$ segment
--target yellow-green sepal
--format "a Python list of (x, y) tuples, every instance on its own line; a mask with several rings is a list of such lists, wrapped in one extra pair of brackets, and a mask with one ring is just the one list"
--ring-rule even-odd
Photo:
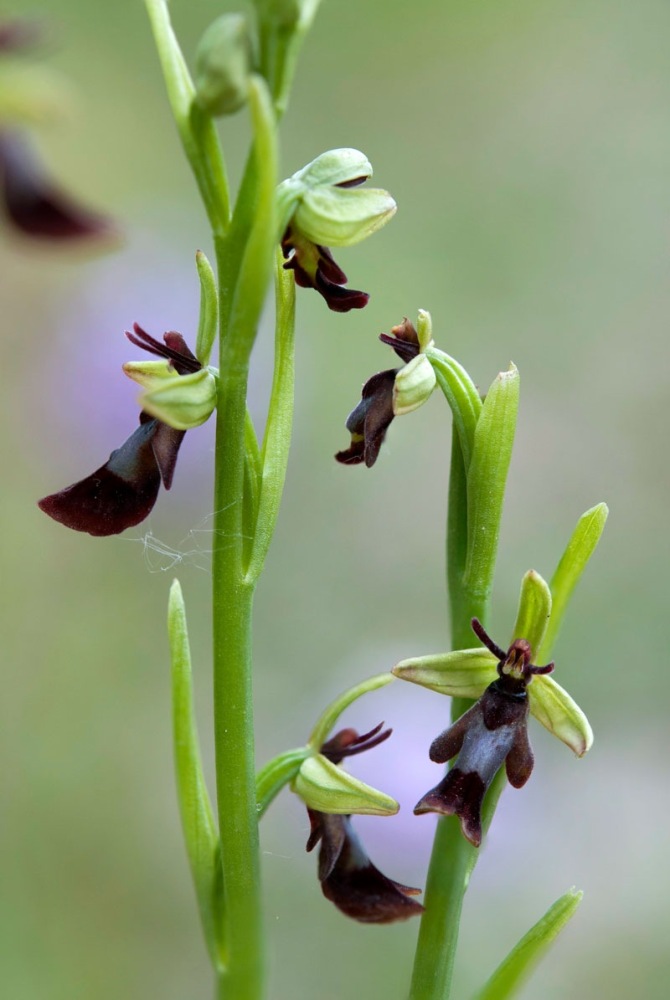
[(329, 814), (393, 815), (398, 812), (399, 805), (393, 798), (352, 776), (320, 753), (305, 759), (291, 785), (292, 789), (303, 801), (308, 808)]
[(139, 398), (142, 409), (166, 424), (179, 430), (187, 430), (203, 424), (215, 409), (217, 397), (217, 380), (210, 368), (204, 368), (199, 371), (167, 380)]
[(497, 661), (491, 653), (481, 648), (476, 648), (406, 659), (398, 663), (392, 670), (394, 676), (452, 697), (479, 698), (490, 684), (497, 679)]
[(547, 730), (571, 748), (578, 757), (583, 757), (593, 744), (593, 732), (585, 714), (568, 693), (549, 676), (535, 676), (528, 686), (528, 693), (530, 712)]

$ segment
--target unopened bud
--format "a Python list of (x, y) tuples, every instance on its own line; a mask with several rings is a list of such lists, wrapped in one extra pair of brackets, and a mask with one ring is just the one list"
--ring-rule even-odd
[(247, 101), (251, 58), (251, 47), (246, 20), (242, 14), (224, 14), (211, 24), (202, 37), (196, 53), (196, 88), (198, 104), (211, 115), (218, 116), (231, 114), (239, 110)]

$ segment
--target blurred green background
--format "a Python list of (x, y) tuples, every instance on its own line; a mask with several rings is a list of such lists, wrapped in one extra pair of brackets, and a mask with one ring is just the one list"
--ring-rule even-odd
[[(447, 648), (442, 552), (449, 422), (442, 399), (395, 423), (375, 470), (338, 467), (331, 456), (348, 442), (343, 423), (366, 376), (393, 363), (375, 335), (421, 307), (432, 310), (438, 345), (460, 359), (483, 389), (512, 358), (522, 371), (522, 407), (504, 520), (491, 632), (503, 645), (512, 625), (521, 574), (531, 566), (549, 576), (580, 512), (603, 499), (612, 507), (606, 534), (573, 602), (556, 654), (558, 678), (587, 710), (596, 734), (594, 750), (581, 763), (533, 724), (537, 769), (524, 792), (507, 790), (465, 904), (456, 996), (465, 998), (554, 899), (573, 884), (585, 890), (584, 905), (524, 993), (524, 999), (668, 997), (668, 751), (667, 586), (668, 178), (670, 174), (670, 7), (662, 0), (617, 3), (607, 0), (324, 1), (303, 56), (281, 142), (285, 175), (328, 147), (362, 147), (400, 206), (395, 221), (371, 241), (338, 256), (352, 283), (373, 296), (366, 312), (337, 316), (312, 292), (300, 293), (296, 435), (283, 511), (256, 607), (258, 760), (302, 741), (326, 701), (343, 688), (405, 656)], [(195, 248), (209, 249), (206, 223), (177, 144), (141, 0), (19, 2), (19, 12), (48, 14), (59, 36), (48, 63), (69, 75), (78, 98), (65, 122), (40, 134), (40, 147), (53, 172), (82, 198), (116, 215), (127, 237), (121, 252), (92, 260), (0, 242), (3, 355), (3, 607), (1, 977), (8, 1000), (186, 1000), (210, 996), (210, 977), (180, 837), (172, 779), (165, 610), (169, 581), (179, 573), (189, 611), (203, 743), (210, 749), (208, 613), (212, 428), (187, 435), (171, 495), (162, 495), (149, 521), (119, 539), (99, 540), (68, 532), (39, 513), (34, 500), (91, 472), (136, 424), (135, 388), (119, 371), (131, 353), (122, 333), (136, 319), (155, 335), (174, 327), (192, 340), (197, 316)], [(405, 997), (418, 923), (382, 929), (351, 924), (320, 896), (313, 857), (303, 853), (309, 825), (304, 809), (287, 794), (271, 808), (262, 831), (273, 1000)], [(426, 757), (429, 740), (446, 724), (449, 704), (437, 695), (399, 683), (357, 704), (347, 721), (368, 729), (384, 717), (395, 737), (353, 769), (400, 798), (399, 817), (358, 823), (374, 862), (399, 881), (423, 885), (434, 823), (410, 810), (439, 773)], [(173, 0), (173, 17), (188, 55), (222, 4)], [(251, 406), (261, 422), (270, 372), (270, 329), (263, 329), (255, 356)], [(242, 115), (222, 125), (233, 176), (237, 177), (248, 131)]]

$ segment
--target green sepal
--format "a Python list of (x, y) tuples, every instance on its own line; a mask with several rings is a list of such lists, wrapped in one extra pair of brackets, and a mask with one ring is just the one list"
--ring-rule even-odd
[(528, 695), (530, 712), (547, 730), (570, 747), (577, 756), (582, 757), (589, 750), (593, 743), (593, 732), (585, 714), (568, 693), (550, 676), (540, 675), (534, 677), (528, 687)]
[(218, 967), (222, 964), (220, 939), (222, 894), (219, 840), (212, 807), (204, 778), (194, 711), (191, 660), (184, 601), (179, 581), (175, 579), (170, 590), (168, 609), (168, 635), (172, 667), (173, 741), (178, 800), (185, 843), (207, 947), (214, 965)]
[(267, 762), (258, 772), (256, 776), (256, 793), (258, 817), (261, 818), (269, 806), (279, 793), (297, 774), (302, 764), (312, 752), (309, 747), (305, 746), (286, 751)]
[(479, 698), (490, 684), (497, 679), (497, 660), (490, 652), (482, 648), (474, 648), (439, 654), (405, 659), (393, 667), (392, 674), (400, 679), (411, 682), (448, 696), (475, 699)]
[(167, 380), (140, 397), (141, 408), (152, 416), (178, 430), (187, 430), (203, 424), (211, 415), (216, 406), (217, 396), (217, 379), (210, 369), (204, 368), (198, 371)]
[(152, 391), (168, 383), (180, 379), (179, 375), (168, 360), (148, 360), (144, 361), (133, 361), (124, 363), (122, 369), (127, 376), (142, 387), (146, 391)]
[(576, 912), (583, 896), (581, 891), (571, 889), (556, 901), (545, 914), (520, 940), (510, 952), (483, 987), (476, 995), (475, 1000), (509, 1000), (516, 995), (523, 984), (560, 932)]
[(309, 746), (318, 752), (328, 737), (342, 713), (359, 698), (368, 693), (381, 688), (393, 681), (395, 677), (390, 673), (386, 672), (372, 677), (347, 690), (330, 703), (319, 718), (313, 729), (308, 741)]
[(321, 186), (304, 191), (293, 216), (293, 226), (313, 243), (330, 247), (344, 247), (357, 244), (384, 226), (396, 212), (397, 206), (390, 194), (382, 189), (350, 188)]
[(242, 14), (226, 13), (217, 18), (207, 29), (199, 42), (195, 60), (196, 70), (195, 74), (196, 100), (203, 110), (214, 117), (232, 114), (242, 108), (248, 99), (248, 85), (251, 63), (251, 43), (246, 19)]
[(507, 477), (515, 433), (519, 396), (519, 376), (517, 368), (512, 364), (508, 371), (500, 373), (493, 382), (485, 399), (475, 428), (472, 455), (467, 475), (467, 516), (468, 530), (467, 552), (463, 584), (472, 593), (477, 594), (480, 599), (487, 599), (492, 587)]
[(197, 358), (203, 366), (208, 366), (212, 349), (216, 338), (218, 326), (218, 296), (216, 280), (212, 267), (206, 256), (202, 251), (198, 250), (195, 257), (200, 286), (200, 310), (195, 352)]
[(399, 416), (409, 413), (423, 405), (430, 397), (436, 385), (436, 377), (434, 369), (424, 354), (419, 354), (400, 369), (396, 376), (393, 389), (393, 407), (394, 415)]
[(535, 651), (539, 649), (547, 629), (552, 609), (552, 596), (549, 587), (541, 575), (534, 570), (529, 570), (524, 576), (522, 580), (517, 616), (511, 639), (512, 643), (515, 639), (522, 638), (527, 640), (535, 657)]
[(572, 594), (597, 546), (605, 526), (609, 512), (606, 503), (600, 503), (587, 511), (581, 516), (569, 541), (550, 582), (553, 603), (552, 614), (545, 636), (537, 656), (544, 659), (549, 658), (563, 620), (564, 614)]
[(366, 155), (359, 150), (354, 148), (345, 147), (329, 150), (321, 154), (294, 174), (291, 180), (300, 182), (304, 189), (313, 189), (323, 186), (335, 186), (372, 178), (373, 170), (372, 165)]
[(354, 777), (319, 753), (307, 758), (302, 764), (291, 785), (292, 789), (302, 800), (308, 808), (328, 814), (393, 815), (398, 812), (399, 804), (389, 796)]

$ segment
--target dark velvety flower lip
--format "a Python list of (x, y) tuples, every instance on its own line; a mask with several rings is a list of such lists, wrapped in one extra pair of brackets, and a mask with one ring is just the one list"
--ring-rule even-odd
[(17, 133), (4, 130), (0, 132), (0, 202), (8, 219), (17, 231), (28, 237), (50, 241), (115, 240), (119, 232), (107, 217), (83, 207), (48, 179), (24, 138)]
[(316, 289), (325, 300), (332, 311), (344, 313), (354, 309), (364, 308), (369, 300), (369, 295), (361, 291), (343, 287), (347, 281), (347, 276), (335, 261), (328, 247), (315, 244), (293, 232), (289, 225), (282, 240), (282, 251), (286, 261), (284, 269), (293, 271), (296, 283), (299, 287)]
[(321, 840), (318, 872), (323, 893), (344, 915), (363, 923), (384, 924), (406, 919), (423, 912), (423, 906), (411, 897), (422, 891), (401, 884), (387, 877), (373, 865), (354, 829), (349, 816), (330, 815), (309, 811), (312, 830), (306, 849), (311, 850)]
[(479, 847), (482, 839), (482, 832), (480, 812), (486, 787), (481, 777), (476, 771), (464, 772), (458, 767), (454, 767), (442, 781), (418, 802), (413, 812), (417, 815), (431, 812), (443, 815), (456, 815), (460, 818), (462, 833), (475, 847)]
[(376, 461), (387, 431), (394, 417), (393, 406), (393, 391), (397, 369), (391, 369), (374, 374), (363, 387), (361, 400), (347, 418), (346, 426), (351, 435), (350, 448), (339, 452), (335, 455), (336, 460), (343, 464), (358, 464), (364, 461), (368, 468), (372, 467)]
[(107, 462), (88, 477), (39, 501), (38, 505), (43, 512), (66, 527), (100, 537), (117, 534), (143, 521), (153, 509), (162, 480), (166, 489), (170, 488), (178, 451), (185, 432), (176, 430), (142, 413), (140, 425), (119, 449), (112, 452)]

